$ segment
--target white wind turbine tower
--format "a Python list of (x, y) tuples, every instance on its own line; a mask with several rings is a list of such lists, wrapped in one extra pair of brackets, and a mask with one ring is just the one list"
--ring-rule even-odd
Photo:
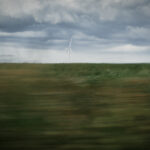
[(67, 52), (69, 61), (69, 63), (71, 59), (72, 47), (71, 49), (72, 45), (72, 36), (69, 42), (69, 44), (67, 50)]

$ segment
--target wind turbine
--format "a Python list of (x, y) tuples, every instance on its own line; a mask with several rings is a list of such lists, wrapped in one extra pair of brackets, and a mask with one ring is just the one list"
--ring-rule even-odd
[(72, 48), (72, 38), (71, 36), (69, 43), (67, 50), (66, 48), (68, 56), (70, 62), (72, 50), (71, 46)]

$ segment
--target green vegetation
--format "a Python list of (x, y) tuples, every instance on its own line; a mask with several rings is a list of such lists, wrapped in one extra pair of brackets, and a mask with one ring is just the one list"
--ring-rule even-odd
[(14, 150), (144, 150), (148, 150), (150, 146), (150, 65), (148, 64), (96, 64), (0, 64), (0, 149), (5, 150), (9, 149)]

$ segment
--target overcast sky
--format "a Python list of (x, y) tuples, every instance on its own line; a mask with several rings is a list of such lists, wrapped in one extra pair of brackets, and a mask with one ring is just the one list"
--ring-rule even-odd
[[(0, 0), (0, 62), (27, 62), (50, 63), (73, 62), (114, 63), (123, 63), (150, 62), (150, 0)], [(66, 50), (69, 44), (69, 41), (72, 36), (72, 49), (71, 58), (69, 59)]]

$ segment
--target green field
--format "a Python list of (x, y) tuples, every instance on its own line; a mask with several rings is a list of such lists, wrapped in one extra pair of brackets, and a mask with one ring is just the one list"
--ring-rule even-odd
[(150, 147), (150, 64), (0, 64), (0, 150), (76, 150), (148, 150)]

